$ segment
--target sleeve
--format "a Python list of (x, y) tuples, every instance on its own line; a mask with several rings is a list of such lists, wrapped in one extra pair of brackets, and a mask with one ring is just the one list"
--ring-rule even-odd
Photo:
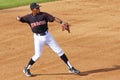
[(24, 16), (22, 16), (20, 20), (21, 22), (25, 23), (29, 23), (28, 17), (30, 16), (26, 15)]
[(55, 18), (53, 15), (46, 13), (45, 13), (46, 18), (48, 22), (52, 22), (56, 19)]

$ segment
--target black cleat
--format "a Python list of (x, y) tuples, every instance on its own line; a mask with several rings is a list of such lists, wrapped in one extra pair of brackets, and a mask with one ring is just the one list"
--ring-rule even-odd
[(26, 66), (23, 70), (23, 72), (24, 72), (26, 76), (31, 77), (32, 75), (30, 71), (31, 70), (26, 68)]
[(80, 74), (80, 71), (76, 69), (73, 67), (69, 69), (69, 72), (76, 74)]

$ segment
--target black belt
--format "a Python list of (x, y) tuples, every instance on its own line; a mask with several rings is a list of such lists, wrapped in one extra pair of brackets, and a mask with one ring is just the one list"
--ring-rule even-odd
[(44, 36), (45, 35), (49, 32), (47, 30), (46, 32), (40, 33), (36, 33), (36, 35)]

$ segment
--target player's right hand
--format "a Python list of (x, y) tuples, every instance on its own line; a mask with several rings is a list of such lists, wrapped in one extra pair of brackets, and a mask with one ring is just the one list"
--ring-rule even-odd
[(22, 19), (20, 18), (22, 17), (18, 16), (17, 15), (16, 20), (20, 21)]

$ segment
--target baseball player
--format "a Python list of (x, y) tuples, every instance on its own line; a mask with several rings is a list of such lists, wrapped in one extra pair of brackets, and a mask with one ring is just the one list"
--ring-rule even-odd
[(40, 7), (38, 3), (33, 2), (33, 3), (30, 4), (30, 8), (32, 12), (32, 13), (26, 15), (21, 17), (22, 16), (17, 16), (17, 20), (23, 23), (28, 23), (31, 29), (34, 34), (34, 43), (35, 53), (32, 57), (29, 62), (23, 70), (24, 74), (27, 76), (32, 76), (31, 72), (30, 71), (31, 66), (39, 59), (42, 54), (43, 48), (45, 44), (49, 46), (54, 52), (58, 54), (58, 55), (65, 63), (68, 67), (69, 71), (73, 73), (78, 74), (80, 73), (80, 71), (74, 68), (70, 63), (67, 57), (64, 52), (59, 46), (48, 30), (48, 22), (53, 22), (55, 21), (61, 24), (63, 29), (64, 30), (68, 30), (66, 31), (70, 32), (69, 28), (69, 24), (67, 23), (65, 23), (60, 19), (50, 14), (45, 12), (41, 12), (40, 9)]

